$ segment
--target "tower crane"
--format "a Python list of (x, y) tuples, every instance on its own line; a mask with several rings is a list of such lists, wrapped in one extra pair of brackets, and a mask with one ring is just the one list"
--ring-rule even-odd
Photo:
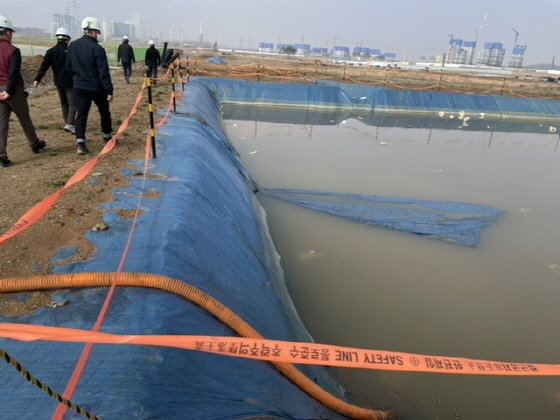
[(514, 31), (515, 35), (514, 43), (513, 48), (515, 49), (517, 47), (517, 43), (519, 34), (518, 30), (517, 32), (514, 28), (511, 29)]
[(475, 31), (475, 44), (477, 43), (480, 30), (482, 29), (482, 27), (488, 16), (488, 12), (487, 14), (486, 12), (481, 23), (477, 29)]
[(328, 51), (329, 44), (328, 39), (331, 38), (333, 39), (333, 49), (334, 49), (336, 42), (337, 39), (339, 39), (339, 37), (334, 35), (324, 35), (326, 38), (326, 47)]
[(519, 65), (516, 60), (515, 57), (514, 53), (516, 49), (518, 44), (517, 43), (519, 34), (520, 33), (513, 28), (512, 29), (515, 34), (514, 42), (511, 54), (510, 64), (509, 62), (510, 67), (518, 67)]
[(475, 55), (475, 51), (478, 44), (478, 40), (479, 34), (482, 28), (482, 27), (488, 16), (488, 12), (485, 14), (481, 23), (477, 29), (476, 28), (474, 33), (475, 37), (474, 42), (474, 47), (468, 64), (474, 64), (473, 62)]

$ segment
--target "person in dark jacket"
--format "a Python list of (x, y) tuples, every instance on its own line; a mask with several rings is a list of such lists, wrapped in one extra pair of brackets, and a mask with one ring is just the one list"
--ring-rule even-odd
[(66, 60), (68, 48), (68, 44), (71, 38), (68, 31), (64, 28), (59, 28), (56, 32), (57, 45), (47, 50), (34, 81), (34, 86), (38, 87), (49, 68), (51, 68), (54, 76), (54, 82), (58, 92), (62, 111), (63, 118), (65, 123), (64, 130), (75, 134), (76, 105), (74, 97), (72, 77), (66, 68)]
[(135, 63), (135, 58), (134, 51), (132, 47), (129, 43), (129, 39), (127, 36), (123, 36), (123, 42), (119, 45), (117, 54), (118, 60), (121, 64), (123, 68), (123, 72), (127, 84), (130, 84), (130, 79), (132, 72), (132, 63)]
[(161, 57), (159, 51), (155, 47), (154, 41), (150, 40), (149, 43), (149, 47), (146, 51), (145, 56), (145, 64), (148, 69), (147, 75), (152, 78), (153, 83), (156, 84), (157, 82), (157, 75), (158, 67), (161, 63)]
[(101, 33), (101, 26), (98, 19), (91, 17), (87, 17), (81, 22), (84, 33), (82, 37), (69, 44), (66, 66), (72, 75), (77, 109), (75, 132), (77, 144), (77, 153), (81, 155), (88, 153), (89, 151), (86, 145), (86, 130), (88, 116), (92, 101), (96, 104), (101, 118), (101, 126), (104, 143), (112, 139), (112, 122), (109, 104), (113, 98), (113, 88), (106, 51), (98, 43)]
[(21, 51), (13, 45), (11, 41), (15, 30), (13, 24), (5, 16), (0, 16), (0, 167), (8, 167), (11, 163), (7, 154), (7, 148), (9, 125), (11, 113), (14, 112), (20, 123), (31, 148), (31, 153), (38, 153), (47, 145), (44, 141), (39, 139), (36, 133), (35, 128), (30, 116), (27, 98), (27, 94), (24, 88), (24, 83), (21, 71)]

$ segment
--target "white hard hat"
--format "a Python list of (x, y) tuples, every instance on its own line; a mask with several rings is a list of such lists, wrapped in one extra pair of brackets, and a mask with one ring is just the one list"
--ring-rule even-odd
[(101, 31), (101, 26), (99, 20), (93, 17), (87, 17), (82, 20), (82, 29), (87, 30), (91, 29)]
[(70, 38), (70, 35), (67, 29), (60, 27), (62, 28), (57, 29), (55, 35), (57, 39), (60, 38)]
[(152, 40), (150, 40), (149, 43), (149, 45), (155, 45), (154, 41)]
[(123, 41), (128, 40), (129, 40), (128, 36), (124, 35), (126, 36), (123, 36), (122, 40), (123, 38)]
[(8, 29), (14, 32), (15, 32), (14, 26), (13, 25), (11, 21), (4, 16), (2, 15), (0, 15), (0, 29)]

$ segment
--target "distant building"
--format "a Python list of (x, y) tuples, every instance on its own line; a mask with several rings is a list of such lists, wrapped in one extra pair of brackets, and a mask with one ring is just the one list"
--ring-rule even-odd
[(338, 57), (348, 57), (350, 56), (349, 47), (345, 46), (334, 46), (333, 52), (333, 56)]
[[(74, 39), (84, 34), (81, 25), (83, 17), (79, 17), (66, 14), (53, 14), (49, 16), (49, 31), (53, 37), (59, 27), (66, 28)], [(126, 35), (132, 40), (137, 40), (135, 24), (128, 22), (109, 22), (103, 21), (102, 33), (104, 31), (105, 39), (116, 38), (121, 38)]]
[(309, 52), (311, 48), (310, 44), (294, 44), (294, 48), (296, 49), (296, 54), (298, 55), (302, 55), (306, 56), (309, 55)]
[(62, 27), (67, 29), (70, 33), (73, 38), (83, 35), (83, 30), (80, 28), (81, 24), (81, 20), (74, 16), (66, 14), (54, 14), (49, 16), (49, 29), (54, 38), (57, 29)]
[(328, 50), (328, 48), (320, 47), (312, 47), (310, 51), (310, 55), (317, 56), (327, 56), (329, 55)]
[(466, 64), (466, 52), (463, 48), (463, 39), (458, 39), (451, 37), (449, 43), (448, 50), (446, 56), (446, 62), (456, 64)]
[(471, 65), (475, 63), (475, 51), (477, 43), (474, 41), (465, 41), (451, 37), (449, 42), (449, 46), (445, 58), (445, 62), (453, 64), (467, 64)]
[(478, 44), (474, 41), (464, 41), (462, 47), (462, 48), (464, 52), (465, 64), (473, 65), (475, 62), (475, 56), (476, 44)]
[(369, 57), (370, 55), (370, 49), (366, 47), (355, 47), (353, 50), (353, 51), (352, 55), (358, 57)]
[(121, 38), (126, 35), (129, 39), (134, 40), (136, 39), (136, 31), (134, 23), (124, 22), (117, 22), (111, 21), (109, 28), (106, 29), (109, 33), (110, 37), (115, 38)]
[(259, 52), (270, 53), (272, 53), (274, 48), (274, 47), (273, 43), (259, 43)]
[(293, 44), (284, 44), (278, 43), (277, 45), (276, 43), (277, 51), (278, 53), (282, 53), (286, 51), (289, 51), (293, 49), (295, 50), (295, 48)]
[(510, 67), (513, 68), (521, 69), (523, 65), (524, 54), (527, 47), (527, 45), (520, 45), (518, 44), (513, 50), (511, 57), (511, 60), (509, 64)]
[(489, 42), (484, 44), (484, 49), (480, 52), (477, 60), (477, 64), (490, 66), (497, 67), (502, 67), (505, 53), (505, 50), (502, 43), (495, 42), (493, 43)]
[(383, 54), (385, 58), (386, 61), (396, 61), (396, 54), (397, 53), (387, 52)]

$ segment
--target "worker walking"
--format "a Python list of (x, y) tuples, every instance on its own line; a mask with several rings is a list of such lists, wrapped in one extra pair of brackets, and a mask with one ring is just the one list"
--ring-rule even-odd
[(121, 63), (126, 83), (130, 85), (130, 79), (132, 72), (132, 63), (135, 63), (135, 59), (134, 50), (129, 43), (129, 38), (125, 35), (121, 44), (119, 45), (117, 55), (118, 61)]
[(152, 78), (153, 83), (156, 84), (157, 80), (158, 67), (161, 63), (161, 57), (159, 51), (155, 46), (154, 40), (149, 40), (149, 47), (146, 51), (145, 56), (145, 64), (147, 67), (147, 76)]
[(112, 122), (109, 104), (113, 99), (113, 88), (106, 51), (98, 43), (101, 38), (101, 26), (98, 19), (91, 17), (86, 17), (82, 22), (82, 27), (84, 31), (84, 35), (70, 44), (68, 49), (67, 68), (72, 75), (77, 109), (75, 132), (77, 144), (77, 153), (81, 155), (88, 153), (89, 151), (86, 145), (86, 133), (87, 121), (92, 102), (96, 103), (101, 119), (101, 128), (104, 142), (107, 143), (112, 137)]
[(68, 49), (68, 45), (71, 39), (68, 31), (64, 28), (59, 28), (56, 32), (57, 45), (47, 50), (34, 81), (34, 86), (38, 87), (49, 68), (51, 68), (54, 76), (54, 83), (58, 92), (63, 118), (65, 123), (64, 130), (75, 134), (76, 106), (74, 95), (72, 77), (66, 67), (66, 62)]
[(0, 167), (8, 167), (11, 163), (7, 154), (7, 148), (9, 125), (11, 113), (14, 112), (20, 123), (31, 148), (31, 153), (39, 153), (46, 145), (45, 141), (39, 139), (36, 133), (35, 128), (30, 116), (27, 98), (27, 93), (24, 89), (24, 83), (21, 71), (21, 51), (10, 42), (15, 31), (13, 23), (4, 16), (0, 16)]

